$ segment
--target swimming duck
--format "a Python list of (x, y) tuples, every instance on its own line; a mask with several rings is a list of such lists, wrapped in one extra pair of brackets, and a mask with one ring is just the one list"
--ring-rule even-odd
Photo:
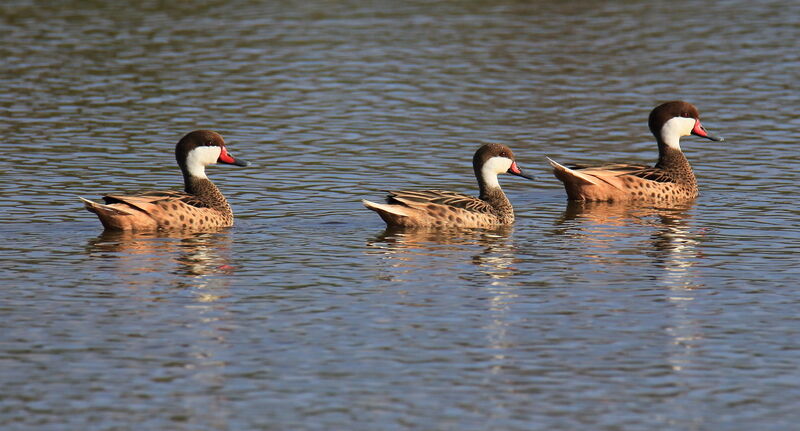
[(220, 191), (208, 178), (205, 173), (205, 166), (218, 163), (246, 166), (250, 163), (234, 157), (227, 150), (223, 137), (215, 132), (207, 130), (197, 130), (187, 134), (176, 144), (175, 157), (184, 177), (185, 191), (170, 191), (150, 192), (134, 195), (109, 195), (102, 197), (106, 204), (101, 204), (82, 198), (87, 210), (96, 213), (106, 230), (126, 231), (187, 230), (200, 230), (210, 228), (233, 226), (233, 213), (227, 201)]
[(382, 204), (361, 200), (365, 207), (378, 213), (389, 227), (431, 227), (490, 228), (513, 223), (515, 218), (512, 206), (501, 188), (497, 178), (498, 174), (507, 173), (529, 179), (534, 179), (524, 174), (518, 166), (513, 153), (508, 146), (493, 143), (484, 145), (477, 150), (473, 158), (473, 167), (480, 191), (479, 198), (448, 191), (436, 190), (404, 191), (390, 191), (386, 199), (388, 204)]
[(658, 162), (652, 167), (629, 164), (615, 164), (593, 167), (584, 165), (564, 166), (548, 158), (556, 177), (563, 182), (569, 199), (583, 201), (635, 201), (661, 203), (691, 200), (698, 196), (698, 189), (695, 176), (689, 163), (680, 148), (680, 138), (691, 134), (715, 141), (725, 140), (711, 134), (701, 125), (697, 108), (692, 104), (682, 101), (672, 101), (657, 106), (650, 114), (648, 124), (658, 143), (659, 157)]

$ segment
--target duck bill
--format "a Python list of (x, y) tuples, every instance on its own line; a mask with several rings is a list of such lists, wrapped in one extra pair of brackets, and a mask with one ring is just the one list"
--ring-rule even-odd
[(229, 153), (225, 147), (222, 147), (222, 150), (218, 159), (218, 163), (230, 164), (244, 167), (248, 166), (250, 163), (241, 159), (236, 158)]
[(704, 128), (699, 120), (696, 120), (695, 125), (691, 133), (694, 135), (702, 137), (709, 139), (713, 141), (724, 141), (724, 138), (722, 137), (711, 134)]
[(507, 173), (517, 176), (525, 178), (531, 180), (535, 180), (535, 178), (531, 176), (524, 174), (518, 166), (515, 161), (513, 161), (510, 168), (508, 169)]

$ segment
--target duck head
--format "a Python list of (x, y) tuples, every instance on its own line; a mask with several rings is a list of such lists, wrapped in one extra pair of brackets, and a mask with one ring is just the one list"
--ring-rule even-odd
[(223, 137), (218, 133), (208, 130), (197, 130), (187, 134), (180, 140), (176, 146), (175, 153), (176, 159), (184, 174), (197, 178), (207, 178), (205, 174), (205, 166), (217, 163), (229, 164), (239, 166), (247, 166), (250, 164), (242, 159), (238, 159), (228, 152)]
[(496, 176), (503, 173), (508, 173), (517, 176), (533, 180), (534, 178), (523, 173), (515, 161), (515, 156), (510, 148), (501, 144), (492, 143), (484, 145), (477, 150), (473, 158), (473, 167), (477, 178), (482, 187), (495, 188), (499, 188), (499, 184)]
[(670, 101), (662, 104), (653, 109), (650, 114), (648, 122), (650, 130), (659, 142), (675, 149), (680, 150), (680, 138), (684, 136), (694, 135), (706, 138), (713, 141), (721, 141), (725, 140), (721, 137), (710, 134), (702, 125), (699, 118), (699, 113), (696, 107), (690, 103), (682, 101)]

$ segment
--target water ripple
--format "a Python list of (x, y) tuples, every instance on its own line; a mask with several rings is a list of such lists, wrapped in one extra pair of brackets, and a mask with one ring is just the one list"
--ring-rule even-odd
[[(0, 362), (3, 368), (0, 419), (4, 429), (119, 428), (135, 422), (149, 429), (179, 428), (404, 429), (790, 429), (797, 421), (797, 292), (800, 211), (796, 210), (798, 101), (797, 5), (790, 2), (641, 3), (621, 2), (305, 2), (224, 2), (100, 4), (71, 1), (40, 4), (14, 0), (0, 4), (2, 28), (0, 118), (7, 155), (0, 184), (1, 281)], [(657, 102), (684, 98), (699, 106), (705, 126), (727, 138), (722, 144), (687, 136), (682, 144), (700, 182), (701, 198), (686, 208), (636, 208), (607, 205), (567, 205), (561, 184), (549, 173), (544, 156), (571, 162), (622, 161), (652, 163), (658, 154), (645, 120)], [(209, 234), (106, 235), (77, 198), (135, 189), (180, 188), (182, 182), (172, 152), (180, 136), (199, 127), (221, 131), (236, 155), (254, 163), (249, 168), (209, 167), (208, 172), (234, 206), (238, 226)], [(430, 187), (477, 193), (470, 160), (474, 149), (486, 142), (508, 143), (536, 182), (500, 178), (518, 214), (514, 228), (496, 231), (386, 232), (380, 219), (359, 204), (360, 198), (381, 199), (386, 189)]]

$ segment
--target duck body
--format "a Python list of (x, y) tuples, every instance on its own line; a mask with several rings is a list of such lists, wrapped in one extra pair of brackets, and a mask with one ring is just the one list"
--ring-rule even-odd
[(131, 231), (185, 230), (201, 230), (233, 226), (233, 211), (222, 193), (205, 175), (205, 166), (215, 163), (220, 163), (247, 166), (247, 162), (237, 159), (227, 152), (223, 138), (215, 132), (204, 130), (198, 130), (190, 133), (183, 137), (176, 146), (175, 155), (184, 177), (185, 191), (164, 191), (148, 192), (132, 195), (107, 195), (103, 197), (104, 204), (81, 198), (87, 210), (96, 214), (106, 230)]
[(500, 207), (496, 207), (484, 200), (479, 198), (448, 191), (438, 190), (419, 190), (413, 191), (388, 191), (387, 204), (380, 204), (364, 200), (363, 202), (366, 207), (378, 213), (387, 225), (401, 227), (436, 227), (489, 228), (502, 225), (512, 224), (514, 220), (513, 208), (506, 198)]
[(388, 226), (410, 228), (443, 228), (447, 227), (468, 228), (489, 228), (512, 224), (515, 219), (512, 205), (500, 187), (496, 176), (501, 173), (509, 173), (529, 179), (533, 179), (523, 174), (517, 165), (512, 151), (506, 146), (499, 144), (486, 144), (477, 150), (473, 158), (473, 166), (480, 189), (480, 196), (474, 197), (454, 192), (439, 190), (414, 190), (390, 191), (384, 204), (361, 200), (365, 207), (376, 212)]
[(585, 201), (634, 202), (665, 203), (686, 201), (695, 199), (699, 193), (697, 182), (692, 168), (680, 147), (680, 138), (690, 134), (721, 142), (723, 138), (709, 134), (700, 122), (698, 110), (688, 102), (674, 101), (657, 106), (650, 114), (649, 126), (658, 143), (659, 157), (658, 162), (652, 167), (641, 165), (620, 163), (598, 166), (572, 165), (566, 166), (549, 159), (555, 176), (563, 183), (569, 200)]

